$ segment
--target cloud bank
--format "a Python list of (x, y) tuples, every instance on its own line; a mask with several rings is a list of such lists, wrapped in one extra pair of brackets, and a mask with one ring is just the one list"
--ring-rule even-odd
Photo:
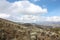
[[(40, 6), (34, 4), (27, 0), (20, 1), (16, 1), (12, 3), (11, 3), (6, 0), (0, 0), (0, 5), (1, 3), (0, 8), (0, 18), (4, 18), (9, 19), (15, 21), (29, 23), (33, 23), (43, 21), (59, 21), (60, 19), (60, 17), (55, 16), (51, 17), (42, 17), (38, 15), (43, 14), (44, 14), (48, 12), (47, 8), (43, 8)], [(36, 1), (38, 0), (34, 0)]]
[[(45, 8), (43, 8), (39, 6), (29, 2), (30, 1), (17, 1), (19, 2), (15, 2), (9, 7), (8, 12), (9, 12), (16, 14), (16, 13), (21, 14), (30, 14), (28, 15), (33, 14), (35, 15), (36, 14), (47, 13), (47, 9)], [(9, 10), (10, 10), (11, 11), (9, 11)]]
[(7, 18), (11, 16), (8, 14), (0, 13), (0, 18)]

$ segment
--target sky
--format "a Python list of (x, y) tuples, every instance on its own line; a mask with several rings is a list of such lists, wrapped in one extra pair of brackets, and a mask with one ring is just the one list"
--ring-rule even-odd
[(30, 23), (44, 22), (46, 21), (51, 22), (60, 22), (60, 0), (0, 0), (0, 18), (8, 19), (9, 20), (17, 22)]

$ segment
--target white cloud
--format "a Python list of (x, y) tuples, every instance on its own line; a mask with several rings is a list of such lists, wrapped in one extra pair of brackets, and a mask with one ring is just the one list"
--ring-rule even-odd
[(0, 16), (0, 18), (9, 18), (11, 16), (9, 14), (1, 13)]
[[(28, 22), (29, 23), (34, 22), (34, 23), (38, 21), (42, 21), (41, 20), (40, 16), (33, 16), (37, 14), (47, 13), (47, 8), (43, 8), (30, 2), (26, 0), (27, 1), (17, 1), (13, 3), (9, 3), (8, 1), (4, 0), (0, 0), (0, 18), (5, 18), (15, 21), (24, 22)], [(15, 16), (18, 15), (20, 16)], [(21, 16), (21, 14), (22, 14), (22, 15)], [(32, 16), (32, 14), (33, 14), (33, 15)]]
[(24, 15), (17, 18), (20, 22), (24, 22), (27, 23), (25, 22), (30, 23), (34, 23), (38, 21), (39, 21), (39, 17), (38, 16), (28, 15)]
[(30, 1), (17, 1), (19, 2), (14, 2), (10, 8), (9, 7), (8, 12), (21, 14), (38, 14), (47, 13), (47, 8), (43, 8), (39, 6), (29, 2)]
[(60, 20), (60, 16), (52, 16), (50, 17), (46, 17), (46, 21), (55, 22), (59, 22)]
[[(13, 21), (26, 22), (31, 23), (32, 22), (36, 23), (34, 22), (46, 21), (55, 22), (59, 22), (60, 20), (60, 16), (55, 16), (47, 17), (43, 17), (36, 15), (38, 16), (34, 16), (34, 15), (39, 14), (39, 15), (43, 13), (47, 13), (47, 8), (43, 8), (40, 6), (34, 4), (26, 0), (24, 1), (17, 1), (13, 3), (9, 3), (8, 1), (4, 0), (0, 0), (0, 18), (7, 18), (13, 20)], [(16, 16), (16, 15), (20, 15), (20, 16)], [(21, 14), (22, 14), (23, 15), (21, 15)], [(33, 14), (33, 15), (32, 16), (32, 14)]]
[[(37, 15), (37, 16), (33, 16), (37, 14), (47, 13), (47, 8), (43, 8), (41, 6), (36, 5), (26, 0), (26, 1), (17, 1), (13, 3), (9, 3), (9, 2), (7, 2), (6, 0), (0, 0), (0, 18), (8, 18), (8, 19), (14, 20), (14, 21), (19, 21), (19, 22), (28, 22), (28, 23), (34, 22), (35, 23), (35, 22), (44, 21), (46, 20), (46, 21), (52, 21), (52, 19), (54, 19), (53, 21), (55, 21), (55, 19), (58, 21), (58, 20), (60, 20), (57, 16), (57, 19), (53, 17), (53, 18), (50, 17), (48, 18), (48, 17), (46, 17), (45, 18)], [(19, 16), (16, 16), (16, 15), (19, 15)], [(9, 14), (11, 14), (10, 16)], [(34, 14), (34, 15), (31, 14)], [(21, 14), (23, 14), (21, 15)], [(46, 19), (45, 19), (46, 18)], [(50, 19), (49, 19), (50, 18)]]
[(7, 13), (7, 10), (10, 6), (12, 4), (5, 0), (0, 0), (0, 18), (9, 18), (11, 16), (9, 14), (11, 13)]
[(15, 18), (13, 16), (13, 21), (15, 19), (15, 21), (19, 22), (30, 23), (43, 22), (47, 21), (48, 22), (60, 22), (60, 16), (55, 16), (47, 17), (39, 16), (27, 15), (23, 15), (19, 17), (15, 17)]
[(5, 0), (0, 0), (0, 12), (8, 12), (6, 10), (8, 9), (11, 4), (7, 1)]
[(34, 0), (36, 2), (41, 0)]

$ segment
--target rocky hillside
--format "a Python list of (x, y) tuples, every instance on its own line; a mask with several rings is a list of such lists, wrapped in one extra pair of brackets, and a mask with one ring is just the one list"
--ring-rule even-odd
[(57, 28), (47, 28), (45, 25), (43, 28), (43, 25), (39, 25), (27, 23), (22, 23), (24, 24), (14, 22), (4, 19), (0, 18), (0, 40), (60, 40), (60, 32), (59, 28), (55, 29)]

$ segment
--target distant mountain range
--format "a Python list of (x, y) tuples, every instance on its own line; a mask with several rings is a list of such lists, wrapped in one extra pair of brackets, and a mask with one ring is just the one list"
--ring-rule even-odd
[[(16, 23), (25, 25), (28, 26), (26, 25), (30, 26), (34, 26), (46, 28), (56, 27), (60, 27), (60, 22), (50, 22), (44, 21), (46, 22), (42, 22), (32, 23), (26, 23), (16, 22)], [(5, 20), (4, 18), (3, 20)]]
[(36, 24), (43, 25), (55, 27), (60, 27), (60, 22), (41, 22)]

